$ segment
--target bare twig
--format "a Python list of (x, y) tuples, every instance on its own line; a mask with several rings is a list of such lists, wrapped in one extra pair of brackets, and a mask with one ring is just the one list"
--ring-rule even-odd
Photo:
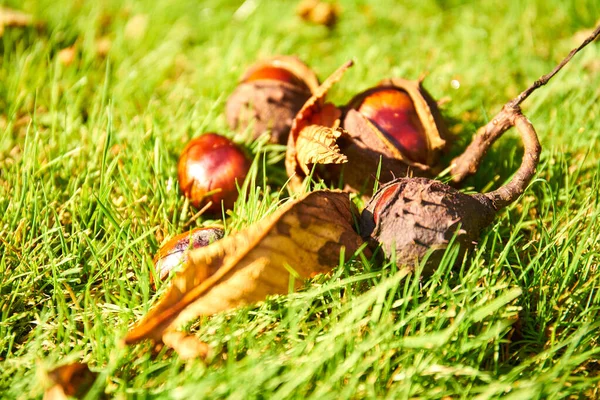
[(520, 104), (532, 94), (535, 90), (544, 85), (570, 61), (572, 57), (600, 35), (600, 26), (598, 26), (589, 37), (584, 40), (578, 47), (574, 49), (548, 74), (544, 75), (518, 96), (507, 103), (497, 115), (487, 124), (479, 129), (470, 144), (464, 152), (453, 160), (451, 164), (451, 171), (453, 182), (458, 183), (465, 179), (466, 177), (475, 173), (487, 151), (498, 138), (518, 121), (527, 120), (521, 113)]

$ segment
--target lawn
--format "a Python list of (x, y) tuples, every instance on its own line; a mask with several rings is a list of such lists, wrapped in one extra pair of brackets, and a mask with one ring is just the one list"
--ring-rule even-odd
[[(214, 349), (209, 359), (184, 361), (167, 349), (153, 355), (148, 344), (125, 347), (121, 342), (127, 331), (154, 304), (167, 285), (152, 288), (152, 258), (163, 241), (192, 227), (222, 224), (228, 233), (255, 223), (288, 199), (283, 146), (256, 142), (229, 129), (224, 116), (225, 102), (246, 67), (256, 60), (278, 54), (298, 54), (323, 79), (349, 58), (356, 64), (332, 90), (329, 99), (340, 104), (386, 77), (425, 78), (424, 86), (438, 100), (455, 140), (442, 165), (464, 150), (474, 132), (500, 110), (501, 106), (555, 66), (597, 23), (600, 7), (598, 0), (470, 1), (466, 0), (342, 1), (339, 22), (333, 30), (305, 23), (295, 15), (297, 1), (140, 0), (74, 1), (60, 0), (9, 0), (5, 5), (34, 15), (33, 26), (5, 27), (0, 43), (0, 388), (1, 398), (41, 398), (48, 382), (44, 372), (68, 362), (85, 362), (99, 375), (87, 397), (132, 398), (478, 398), (600, 398), (600, 276), (600, 43), (592, 43), (549, 83), (521, 105), (537, 130), (543, 149), (537, 175), (521, 198), (502, 212), (482, 234), (478, 246), (463, 259), (450, 251), (433, 276), (425, 279), (392, 263), (359, 258), (336, 267), (330, 276), (317, 276), (295, 294), (271, 297), (261, 304), (203, 318), (186, 327)], [(190, 139), (206, 131), (221, 132), (250, 149), (256, 161), (248, 183), (254, 190), (220, 221), (200, 216), (178, 191), (177, 156)], [(522, 147), (513, 129), (493, 146), (478, 173), (461, 186), (465, 192), (486, 192), (506, 182), (521, 163)]]

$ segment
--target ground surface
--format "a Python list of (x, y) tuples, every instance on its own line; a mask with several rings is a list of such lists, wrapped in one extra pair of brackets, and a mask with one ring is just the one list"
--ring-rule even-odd
[[(162, 240), (191, 227), (216, 222), (195, 215), (178, 192), (175, 169), (178, 154), (189, 139), (207, 130), (233, 135), (224, 122), (224, 103), (244, 68), (258, 58), (279, 54), (296, 54), (312, 65), (322, 79), (348, 58), (357, 64), (332, 92), (331, 99), (340, 103), (386, 76), (416, 78), (427, 71), (425, 85), (435, 98), (447, 100), (442, 110), (457, 137), (452, 153), (459, 153), (474, 132), (507, 101), (556, 64), (596, 22), (600, 9), (597, 0), (475, 1), (343, 1), (340, 22), (333, 32), (304, 23), (295, 16), (295, 1), (120, 1), (96, 2), (27, 0), (8, 3), (32, 14), (43, 26), (5, 29), (0, 44), (0, 391), (5, 398), (40, 397), (44, 388), (43, 371), (65, 362), (84, 361), (100, 374), (89, 396), (207, 398), (428, 398), (573, 398), (599, 396), (600, 216), (600, 43), (589, 46), (557, 77), (523, 104), (523, 110), (537, 128), (544, 149), (538, 174), (521, 200), (502, 213), (482, 236), (478, 249), (458, 268), (443, 267), (428, 281), (397, 273), (395, 266), (351, 264), (338, 267), (331, 278), (320, 277), (299, 294), (274, 298), (259, 306), (234, 311), (196, 322), (191, 329), (214, 348), (217, 355), (207, 361), (183, 362), (168, 352), (152, 358), (146, 345), (125, 349), (119, 344), (128, 327), (146, 312), (157, 296), (149, 282), (152, 257)], [(280, 162), (284, 149), (278, 146), (259, 147), (240, 137), (267, 166), (254, 183), (272, 188), (237, 206), (225, 224), (228, 231), (245, 226), (272, 210), (286, 177)], [(467, 181), (466, 190), (486, 191), (504, 182), (519, 165), (522, 147), (513, 131), (495, 145), (478, 174)], [(74, 58), (61, 50), (74, 45)]]

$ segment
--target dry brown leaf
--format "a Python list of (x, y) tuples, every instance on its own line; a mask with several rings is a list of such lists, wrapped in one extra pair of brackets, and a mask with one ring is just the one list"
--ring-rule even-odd
[(341, 128), (334, 129), (318, 125), (312, 125), (303, 129), (300, 133), (296, 142), (297, 150), (297, 159), (300, 167), (307, 176), (310, 173), (309, 164), (341, 164), (347, 162), (347, 157), (341, 153), (336, 141), (344, 133)]
[(16, 10), (5, 7), (0, 7), (0, 36), (2, 36), (5, 27), (21, 27), (30, 26), (33, 21), (33, 17), (29, 14), (24, 13)]
[(172, 342), (171, 337), (164, 335), (190, 320), (240, 306), (264, 300), (267, 295), (288, 293), (291, 282), (296, 289), (302, 285), (302, 281), (317, 274), (328, 272), (339, 263), (340, 253), (344, 247), (348, 258), (364, 243), (353, 227), (353, 207), (347, 193), (332, 191), (315, 191), (281, 208), (278, 212), (254, 225), (210, 245), (190, 252), (188, 265), (173, 278), (170, 288), (154, 307), (126, 336), (125, 343), (132, 344), (148, 338), (156, 342), (163, 340)]
[(95, 381), (97, 374), (91, 371), (85, 363), (71, 363), (73, 364), (64, 365), (48, 372), (48, 378), (54, 384), (44, 392), (44, 400), (62, 400), (71, 397), (80, 398), (84, 397), (87, 392)]
[(306, 102), (297, 114), (293, 121), (289, 136), (285, 162), (287, 172), (290, 177), (289, 187), (293, 192), (302, 187), (302, 181), (305, 173), (299, 164), (297, 154), (298, 149), (297, 142), (301, 132), (307, 127), (314, 125), (318, 125), (334, 129), (338, 127), (340, 123), (341, 111), (331, 103), (323, 104), (323, 100), (328, 91), (335, 83), (339, 81), (347, 69), (353, 65), (353, 61), (348, 61), (340, 67), (317, 88), (310, 99)]

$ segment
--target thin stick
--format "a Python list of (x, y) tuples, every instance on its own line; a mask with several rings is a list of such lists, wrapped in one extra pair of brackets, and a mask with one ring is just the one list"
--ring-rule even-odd
[(532, 84), (531, 86), (524, 91), (516, 98), (511, 102), (513, 106), (519, 106), (524, 100), (528, 98), (530, 94), (540, 87), (548, 83), (548, 81), (566, 65), (573, 57), (577, 53), (591, 42), (595, 40), (600, 34), (600, 24), (587, 39), (586, 38), (582, 44), (576, 48), (575, 48), (549, 73), (543, 76)]
[(532, 94), (535, 90), (544, 85), (570, 61), (575, 54), (597, 38), (600, 34), (600, 26), (598, 26), (589, 37), (584, 40), (578, 47), (574, 49), (548, 74), (544, 75), (518, 96), (504, 105), (501, 111), (487, 124), (478, 130), (470, 144), (461, 155), (452, 160), (451, 167), (451, 173), (453, 182), (458, 183), (465, 179), (466, 177), (475, 173), (488, 150), (495, 141), (514, 124), (515, 119), (517, 115), (521, 115), (520, 104)]

